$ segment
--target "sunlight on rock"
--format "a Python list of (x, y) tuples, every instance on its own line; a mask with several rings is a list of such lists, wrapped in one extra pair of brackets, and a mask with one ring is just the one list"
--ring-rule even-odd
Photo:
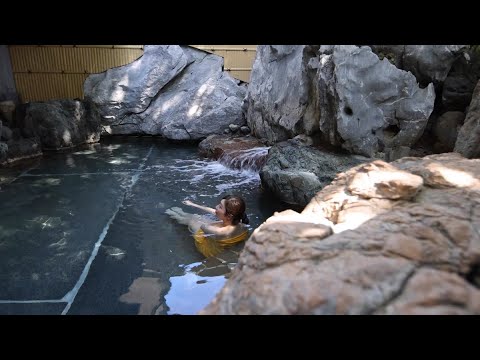
[(111, 102), (122, 103), (124, 99), (126, 93), (125, 89), (127, 89), (129, 85), (129, 81), (128, 74), (126, 72), (122, 79), (118, 82), (116, 89), (112, 92), (110, 99)]
[(346, 230), (351, 230), (355, 229), (361, 225), (375, 216), (375, 214), (356, 212), (358, 213), (348, 214), (343, 221), (338, 223), (333, 227), (333, 231), (334, 233), (338, 233), (342, 232)]
[(277, 212), (271, 217), (267, 219), (266, 223), (290, 223), (295, 222), (304, 223), (319, 224), (324, 225), (328, 227), (333, 227), (333, 223), (327, 219), (317, 214), (309, 213), (301, 214), (293, 210), (286, 210), (281, 212)]
[(192, 117), (196, 113), (199, 108), (199, 106), (197, 105), (193, 105), (189, 110), (187, 115), (190, 117)]
[(333, 55), (323, 55), (322, 57), (321, 55), (320, 62), (323, 67), (329, 60), (332, 56)]
[(141, 58), (136, 61), (133, 61), (135, 62), (129, 64), (130, 68), (130, 69), (137, 70), (142, 68), (143, 58)]
[(111, 134), (112, 134), (112, 131), (111, 126), (107, 125), (103, 125), (103, 129), (106, 133)]
[(437, 163), (432, 163), (427, 165), (427, 169), (431, 171), (435, 177), (441, 177), (437, 179), (449, 185), (457, 187), (471, 187), (480, 188), (480, 181), (468, 173), (462, 171), (449, 168)]
[(184, 101), (183, 97), (183, 93), (178, 93), (170, 99), (165, 101), (162, 105), (162, 106), (156, 109), (153, 115), (156, 117), (167, 111), (172, 107), (179, 105), (181, 101)]
[(377, 160), (359, 167), (357, 173), (352, 175), (348, 182), (348, 190), (353, 194), (368, 198), (404, 199), (412, 198), (416, 195), (423, 185), (423, 181), (422, 177), (410, 173), (406, 171), (400, 170), (393, 166), (382, 161)]
[(80, 101), (76, 101), (75, 104), (74, 116), (77, 121), (80, 121), (81, 117), (81, 110), (80, 112), (81, 107), (81, 103)]
[(331, 231), (326, 233), (326, 229), (322, 227), (312, 226), (310, 227), (306, 225), (304, 229), (300, 230), (298, 234), (298, 237), (303, 238), (312, 238), (321, 239), (331, 234)]
[(206, 82), (205, 84), (204, 84), (198, 89), (197, 94), (196, 92), (197, 97), (201, 97), (205, 92), (209, 86), (208, 85)]
[(67, 144), (71, 143), (71, 135), (69, 131), (67, 130), (65, 130), (62, 137), (64, 141), (65, 144)]
[(198, 99), (208, 96), (213, 93), (213, 92), (215, 89), (215, 83), (216, 81), (212, 78), (210, 78), (202, 85), (200, 87), (197, 91), (195, 95), (195, 98)]

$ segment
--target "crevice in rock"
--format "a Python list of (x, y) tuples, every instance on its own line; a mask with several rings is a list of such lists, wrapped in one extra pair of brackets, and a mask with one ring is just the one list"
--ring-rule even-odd
[(393, 125), (390, 125), (386, 128), (383, 131), (384, 136), (387, 138), (393, 138), (400, 132), (400, 128), (395, 124), (391, 124)]
[(472, 285), (480, 289), (480, 263), (477, 263), (472, 266), (468, 274), (466, 274), (465, 279)]
[(375, 309), (372, 309), (365, 314), (367, 315), (371, 315), (377, 312), (385, 310), (388, 306), (394, 302), (397, 298), (401, 296), (410, 279), (414, 276), (417, 270), (416, 268), (413, 268), (410, 272), (405, 278), (400, 285), (397, 291), (395, 292), (380, 305)]
[(130, 122), (123, 122), (125, 123), (114, 124), (108, 125), (111, 127), (116, 127), (120, 126), (129, 125), (137, 126), (139, 125), (138, 123)]

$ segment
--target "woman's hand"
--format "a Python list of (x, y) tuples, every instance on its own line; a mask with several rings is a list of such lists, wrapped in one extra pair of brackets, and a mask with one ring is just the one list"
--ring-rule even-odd
[(200, 205), (196, 204), (189, 200), (185, 200), (181, 202), (185, 205), (186, 205), (194, 207), (200, 209), (209, 213), (215, 215), (216, 213), (215, 209)]

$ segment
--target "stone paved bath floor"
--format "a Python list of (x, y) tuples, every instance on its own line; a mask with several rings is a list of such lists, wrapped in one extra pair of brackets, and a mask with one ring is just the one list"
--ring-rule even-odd
[(181, 203), (185, 198), (214, 208), (220, 198), (231, 191), (245, 197), (252, 230), (282, 206), (262, 192), (258, 173), (228, 169), (215, 161), (202, 158), (198, 155), (196, 146), (173, 144), (157, 138), (118, 137), (104, 140), (100, 143), (65, 152), (48, 154), (43, 157), (0, 170), (0, 314), (194, 314), (209, 302), (224, 284), (229, 273), (235, 265), (243, 243), (213, 258), (205, 259), (195, 248), (193, 240), (187, 228), (176, 223), (163, 213), (166, 208), (180, 205), (185, 211), (196, 212)]

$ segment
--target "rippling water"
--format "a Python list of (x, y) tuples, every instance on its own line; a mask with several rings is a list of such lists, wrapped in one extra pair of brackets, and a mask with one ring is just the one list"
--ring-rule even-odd
[(79, 150), (53, 154), (11, 169), (0, 169), (0, 254), (0, 313), (69, 314), (194, 314), (208, 303), (223, 285), (235, 265), (243, 244), (238, 245), (214, 258), (205, 259), (196, 249), (192, 238), (186, 227), (178, 224), (164, 214), (165, 209), (177, 205), (190, 212), (200, 211), (182, 204), (186, 198), (213, 208), (226, 193), (237, 193), (245, 198), (252, 230), (282, 206), (261, 191), (259, 175), (254, 171), (230, 169), (218, 162), (198, 157), (196, 146), (172, 144), (158, 138), (113, 138)]

